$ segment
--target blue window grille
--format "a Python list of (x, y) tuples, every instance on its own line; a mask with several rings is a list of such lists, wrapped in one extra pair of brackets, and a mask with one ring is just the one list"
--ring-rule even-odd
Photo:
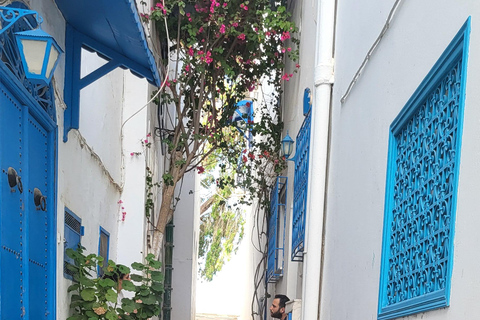
[(467, 21), (391, 125), (390, 133), (383, 241), (382, 262), (380, 282), (378, 319), (391, 319), (442, 307), (449, 306), (450, 282), (453, 264), (453, 245), (457, 190), (464, 108), (466, 70), (470, 23), (469, 18)]
[(73, 265), (73, 259), (67, 256), (65, 251), (69, 248), (76, 249), (80, 243), (81, 237), (83, 234), (83, 227), (81, 224), (81, 219), (77, 216), (70, 210), (67, 208), (65, 208), (64, 242), (64, 276), (65, 278), (73, 280), (73, 273), (68, 267), (69, 265)]
[(98, 255), (104, 258), (103, 262), (101, 266), (99, 264), (97, 272), (99, 277), (103, 276), (104, 272), (104, 268), (108, 265), (109, 253), (109, 240), (110, 234), (104, 228), (100, 227), (99, 240), (99, 246)]
[(310, 137), (311, 117), (311, 113), (309, 110), (296, 138), (297, 143), (296, 145), (294, 183), (293, 206), (292, 229), (292, 253), (291, 257), (292, 261), (303, 261), (303, 256), (305, 233), (305, 218), (307, 206), (308, 179), (309, 163)]
[(270, 206), (270, 214), (268, 226), (268, 251), (267, 274), (266, 278), (268, 282), (272, 283), (277, 281), (283, 274), (284, 254), (285, 222), (286, 217), (285, 213), (286, 207), (287, 181), (287, 177), (277, 177), (276, 183), (271, 193)]

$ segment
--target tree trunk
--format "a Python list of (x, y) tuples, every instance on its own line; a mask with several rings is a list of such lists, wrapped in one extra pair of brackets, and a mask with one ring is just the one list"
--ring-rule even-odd
[(162, 251), (163, 239), (167, 223), (172, 219), (174, 211), (173, 206), (173, 201), (175, 197), (175, 191), (177, 183), (181, 178), (183, 178), (180, 174), (181, 169), (177, 166), (175, 166), (176, 161), (182, 158), (181, 152), (173, 152), (172, 157), (169, 173), (173, 176), (173, 185), (169, 185), (163, 184), (162, 196), (159, 214), (156, 226), (154, 233), (153, 244), (152, 248), (155, 256), (158, 260), (160, 258), (160, 254)]

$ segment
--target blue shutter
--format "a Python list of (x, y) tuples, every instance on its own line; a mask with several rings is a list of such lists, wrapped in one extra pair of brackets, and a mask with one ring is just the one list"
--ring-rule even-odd
[(307, 205), (308, 185), (309, 161), (310, 139), (311, 116), (311, 112), (309, 112), (304, 120), (296, 139), (295, 167), (294, 180), (293, 208), (292, 229), (292, 252), (291, 257), (292, 261), (303, 261), (303, 256), (305, 232), (305, 221)]
[(65, 217), (64, 240), (65, 238), (64, 245), (65, 249), (64, 254), (64, 277), (73, 280), (73, 276), (72, 272), (68, 268), (69, 264), (73, 265), (73, 260), (66, 255), (65, 251), (69, 248), (76, 249), (80, 243), (83, 228), (81, 225), (81, 219), (77, 216), (70, 210), (67, 208), (65, 208)]

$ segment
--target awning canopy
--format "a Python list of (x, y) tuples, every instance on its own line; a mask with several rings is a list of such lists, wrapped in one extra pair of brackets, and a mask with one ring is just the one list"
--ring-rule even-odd
[(114, 1), (108, 0), (55, 0), (64, 17), (68, 24), (79, 32), (89, 37), (111, 50), (118, 53), (125, 58), (122, 62), (124, 66), (132, 71), (136, 75), (144, 77), (153, 85), (160, 86), (160, 78), (154, 58), (148, 46), (144, 30), (137, 11), (136, 5), (134, 0), (118, 0)]

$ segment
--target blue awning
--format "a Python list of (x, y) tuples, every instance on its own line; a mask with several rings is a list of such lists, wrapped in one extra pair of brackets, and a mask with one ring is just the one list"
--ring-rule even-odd
[(67, 23), (77, 31), (93, 39), (104, 46), (120, 54), (126, 58), (122, 62), (126, 68), (129, 68), (134, 74), (145, 77), (153, 85), (160, 86), (160, 78), (154, 57), (148, 46), (144, 30), (136, 7), (135, 0), (55, 0)]

